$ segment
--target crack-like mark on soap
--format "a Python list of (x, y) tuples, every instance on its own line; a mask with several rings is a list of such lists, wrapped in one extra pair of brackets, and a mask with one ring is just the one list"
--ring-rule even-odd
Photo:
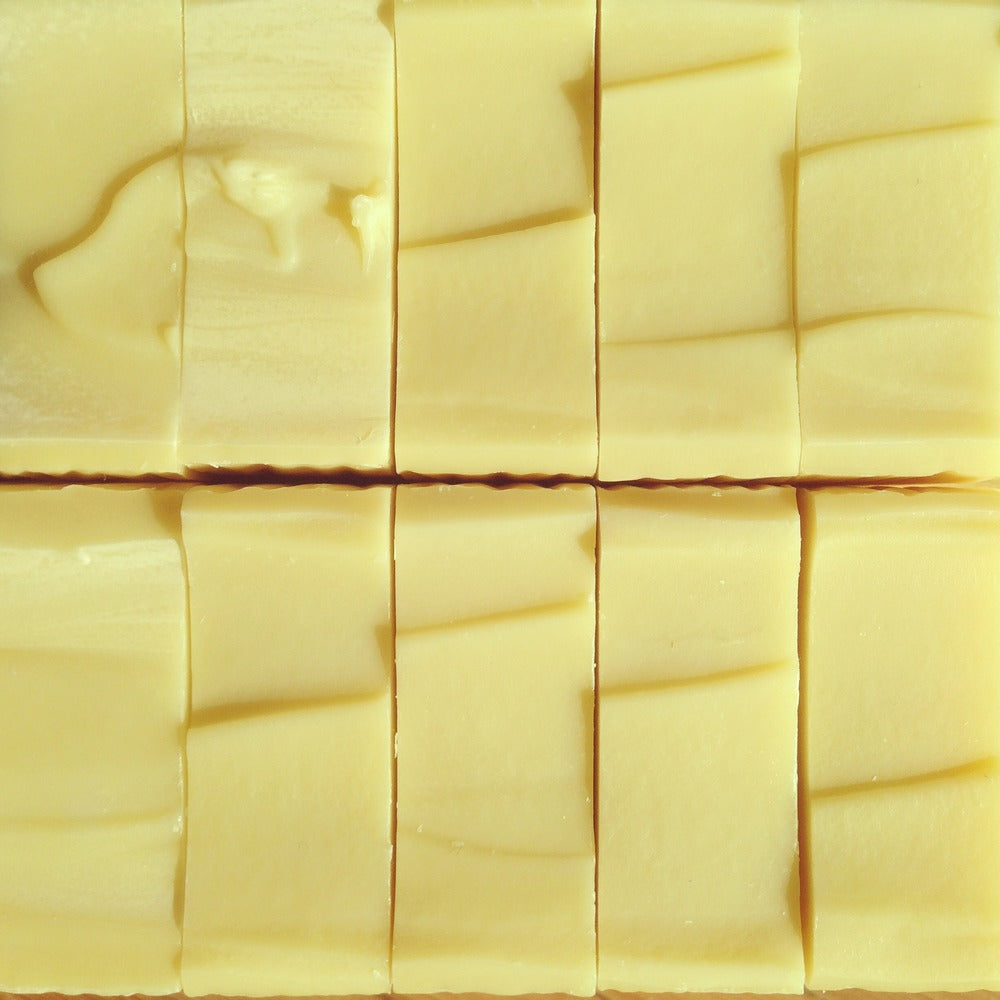
[(529, 618), (552, 616), (582, 611), (592, 607), (590, 595), (582, 595), (567, 600), (547, 603), (445, 621), (406, 627), (397, 624), (397, 637), (404, 637), (510, 623)]
[(994, 323), (997, 318), (973, 311), (949, 309), (925, 308), (891, 308), (860, 311), (836, 315), (799, 324), (799, 334), (806, 334), (840, 325), (871, 320), (916, 317), (968, 319)]
[(69, 816), (26, 817), (3, 815), (2, 820), (5, 830), (13, 829), (25, 833), (35, 832), (39, 833), (68, 831), (85, 829), (102, 830), (118, 828), (133, 828), (139, 826), (161, 826), (165, 829), (173, 829), (177, 826), (178, 814), (175, 809), (132, 813), (130, 812)]
[(811, 790), (809, 797), (812, 801), (855, 796), (861, 794), (904, 788), (912, 788), (971, 778), (984, 778), (995, 777), (1000, 771), (1000, 759), (995, 756), (989, 756), (964, 763), (953, 767), (894, 778), (880, 778), (876, 773), (867, 781)]
[(399, 251), (433, 248), (499, 236), (512, 235), (547, 226), (579, 221), (590, 218), (593, 214), (591, 210), (581, 211), (577, 208), (565, 208), (509, 220), (494, 225), (449, 234), (424, 240), (400, 242)]
[(90, 216), (84, 224), (64, 238), (25, 257), (17, 271), (18, 279), (42, 309), (48, 311), (38, 292), (34, 276), (37, 269), (46, 263), (76, 248), (96, 233), (106, 220), (119, 193), (132, 181), (147, 170), (162, 162), (179, 156), (179, 147), (175, 144), (157, 151), (131, 164), (115, 175), (103, 190)]
[(942, 134), (953, 132), (993, 129), (997, 128), (997, 122), (990, 119), (977, 119), (963, 122), (957, 122), (851, 137), (801, 148), (798, 154), (800, 159), (838, 149), (858, 145), (891, 141), (904, 138)]
[(561, 852), (531, 851), (491, 845), (458, 838), (453, 838), (439, 834), (425, 832), (422, 824), (415, 829), (404, 830), (403, 832), (424, 842), (441, 845), (447, 848), (450, 853), (459, 854), (465, 852), (512, 858), (520, 858), (528, 860), (592, 861), (591, 852)]
[(645, 347), (661, 347), (702, 342), (708, 342), (767, 335), (777, 333), (793, 333), (794, 328), (790, 320), (776, 325), (678, 336), (666, 335), (648, 338), (613, 339), (602, 341), (602, 347), (640, 348)]
[(695, 76), (712, 74), (725, 71), (775, 63), (789, 58), (791, 52), (786, 48), (764, 52), (744, 57), (677, 69), (621, 80), (616, 80), (603, 83), (603, 91), (629, 87), (640, 86)]
[(640, 696), (673, 690), (723, 684), (735, 681), (749, 680), (767, 674), (789, 669), (794, 665), (792, 660), (777, 660), (706, 673), (646, 680), (633, 683), (601, 684), (601, 698)]
[(189, 729), (194, 730), (222, 724), (243, 722), (268, 717), (337, 708), (352, 704), (360, 704), (386, 698), (384, 687), (361, 692), (310, 698), (281, 700), (277, 699), (229, 704), (193, 710), (190, 717)]

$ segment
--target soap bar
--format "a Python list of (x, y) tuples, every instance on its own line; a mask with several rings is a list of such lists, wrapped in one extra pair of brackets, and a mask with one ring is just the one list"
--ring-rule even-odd
[(508, 994), (561, 992), (589, 996), (596, 990), (593, 781), (595, 500), (592, 487), (493, 489), (471, 486), (398, 487), (396, 516), (397, 842), (393, 950), (393, 991), (400, 993), (473, 992)]
[(389, 490), (314, 486), (232, 490), (197, 488), (186, 494), (182, 513), (190, 586), (192, 719), (187, 738), (188, 818), (182, 983), (186, 993), (254, 996), (371, 994), (389, 991), (392, 748)]
[(1000, 250), (1000, 16), (995, 4), (877, 0), (865, 5), (819, 0), (803, 7), (801, 96), (798, 114), (797, 308), (800, 326), (799, 383), (803, 438), (801, 472), (809, 476), (885, 478), (946, 475), (990, 479), (1000, 468), (1000, 296), (996, 279)]
[(24, 993), (170, 994), (179, 991), (180, 930), (175, 912), (176, 874), (181, 865), (183, 811), (182, 744), (187, 712), (186, 599), (180, 539), (179, 494), (173, 491), (72, 486), (60, 489), (6, 487), (0, 494), (0, 721), (0, 989)]
[(694, 487), (604, 491), (600, 493), (599, 751), (599, 989), (632, 992), (801, 992), (804, 979), (798, 896), (797, 765), (799, 523), (794, 490), (749, 490)]
[(187, 466), (353, 467), (382, 469), (389, 467), (389, 404), (392, 360), (393, 254), (395, 228), (393, 43), (377, 0), (243, 0), (222, 4), (206, 0), (188, 0), (185, 7), (185, 71), (188, 125), (184, 164), (187, 205), (184, 362), (180, 454)]
[(597, 463), (593, 209), (595, 0), (512, 0), (487, 5), (456, 0), (417, 0), (396, 6), (399, 175), (398, 346), (395, 448), (397, 469), (427, 474), (594, 474)]
[(0, 373), (0, 473), (141, 475), (179, 471), (176, 447), (183, 210), (178, 150), (183, 132), (181, 0), (151, 0), (138, 8), (128, 0), (83, 0), (68, 5), (49, 0), (10, 0), (0, 6), (2, 77), (0, 84)]
[(908, 992), (1000, 988), (996, 957), (1000, 943), (1000, 867), (996, 862), (996, 832), (1000, 825), (1000, 626), (996, 614), (1000, 593), (1000, 497), (995, 492), (855, 490), (806, 493), (806, 574), (804, 584), (804, 739), (810, 927), (806, 982), (813, 989), (859, 988)]
[(790, 477), (797, 469), (799, 448), (792, 299), (792, 171), (798, 73), (798, 5), (777, 0), (755, 4), (718, 0), (606, 0), (601, 7), (602, 56), (599, 227), (600, 476), (602, 480)]

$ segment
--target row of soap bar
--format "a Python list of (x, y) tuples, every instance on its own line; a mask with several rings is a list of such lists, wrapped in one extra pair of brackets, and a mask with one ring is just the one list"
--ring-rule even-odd
[(5, 80), (0, 98), (0, 474), (175, 473), (204, 467), (357, 468), (439, 475), (564, 474), (607, 481), (791, 478), (990, 477), (1000, 474), (1000, 59), (996, 5), (962, 0), (603, 0), (558, 0), (380, 2), (376, 0), (152, 0), (137, 12), (128, 0), (10, 1), (0, 8)]
[(598, 990), (784, 992), (854, 986), (905, 991), (998, 988), (1000, 935), (1000, 494), (981, 490), (619, 489), (461, 486), (212, 488), (8, 487), (0, 491), (0, 890), (0, 989), (36, 993), (303, 995), (460, 992), (582, 994)]

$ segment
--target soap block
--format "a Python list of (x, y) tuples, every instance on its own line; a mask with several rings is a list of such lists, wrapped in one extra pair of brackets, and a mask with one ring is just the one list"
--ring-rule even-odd
[(802, 80), (798, 119), (797, 304), (800, 328), (799, 379), (803, 440), (801, 472), (808, 476), (887, 478), (944, 475), (954, 478), (992, 478), (1000, 471), (1000, 291), (996, 279), (1000, 242), (1000, 13), (993, 4), (877, 0), (865, 5), (819, 0), (804, 6), (802, 17)]
[(188, 740), (188, 827), (182, 982), (187, 995), (224, 994), (241, 996), (371, 994), (388, 992), (392, 797), (392, 748), (389, 490), (313, 486), (190, 490), (182, 510), (190, 583), (192, 716)]
[(811, 989), (858, 988), (903, 991), (996, 989), (1000, 983), (996, 957), (1000, 943), (1000, 870), (994, 860), (1000, 824), (1000, 626), (996, 613), (1000, 595), (1000, 496), (990, 491), (826, 490), (805, 495), (806, 574), (804, 580), (804, 697), (806, 846), (809, 872), (807, 982)]
[(803, 444), (801, 466), (803, 474), (848, 477), (976, 476), (986, 478), (1000, 471), (1000, 331), (996, 320), (970, 315), (902, 311), (894, 315), (862, 315), (808, 331), (800, 343), (799, 382)]
[[(790, 477), (797, 470), (799, 446), (792, 297), (792, 215), (796, 102), (799, 65), (797, 42), (798, 6), (786, 3), (734, 4), (728, 0), (681, 0), (656, 6), (609, 0), (601, 10), (601, 58), (612, 66), (601, 87), (599, 293), (601, 479), (606, 480)], [(732, 18), (748, 27), (745, 36), (732, 29)]]
[(599, 990), (652, 993), (699, 991), (801, 993), (804, 979), (799, 903), (797, 819), (797, 603), (800, 537), (795, 492), (789, 489), (629, 488), (599, 492), (601, 554), (599, 576)]
[(400, 993), (470, 992), (594, 994), (596, 988), (594, 816), (593, 801), (595, 499), (592, 487), (492, 489), (482, 485), (398, 488), (396, 521), (397, 847), (392, 989)]
[(801, 26), (802, 71), (799, 98), (798, 140), (801, 151), (867, 138), (996, 120), (1000, 114), (999, 82), (1000, 12), (995, 4), (946, 0), (868, 0), (864, 4), (837, 0), (810, 0), (802, 5)]
[(185, 10), (185, 60), (188, 127), (184, 165), (187, 206), (185, 323), (180, 455), (186, 466), (254, 466), (385, 469), (389, 467), (389, 408), (393, 340), (394, 148), (393, 41), (377, 0), (301, 0), (297, 2), (188, 0)]
[(151, 0), (138, 10), (127, 0), (85, 0), (69, 5), (47, 0), (10, 0), (0, 6), (0, 36), (3, 40), (3, 83), (0, 95), (0, 399), (0, 474), (109, 474), (126, 476), (177, 472), (176, 431), (179, 384), (183, 205), (178, 152), (184, 125), (182, 77), (182, 14), (180, 0)]
[(494, 5), (447, 0), (396, 5), (399, 178), (398, 346), (395, 457), (398, 470), (428, 474), (594, 474), (597, 463), (593, 205), (595, 0), (516, 0)]
[(0, 712), (0, 989), (19, 993), (170, 994), (179, 991), (180, 930), (175, 912), (183, 826), (182, 745), (187, 712), (186, 598), (180, 539), (180, 497), (175, 491), (71, 486), (60, 489), (8, 487), (0, 492)]

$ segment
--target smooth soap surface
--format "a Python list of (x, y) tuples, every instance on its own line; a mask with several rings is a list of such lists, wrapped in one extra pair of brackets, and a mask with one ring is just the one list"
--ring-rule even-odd
[(397, 632), (397, 850), (392, 988), (399, 992), (561, 992), (590, 996), (595, 991), (593, 762), (594, 576), (595, 512), (592, 488), (493, 490), (485, 486), (399, 487), (395, 541)]
[(135, 475), (178, 472), (176, 445), (183, 213), (178, 151), (183, 131), (181, 0), (153, 0), (137, 8), (124, 0), (83, 0), (69, 5), (52, 0), (9, 0), (0, 6), (0, 290), (0, 473)]
[(799, 531), (794, 491), (698, 488), (603, 490), (599, 496), (601, 548), (599, 590), (599, 989), (651, 993), (691, 991), (801, 992), (804, 976), (799, 918), (796, 760), (798, 683), (797, 626)]
[(0, 717), (0, 987), (19, 993), (169, 994), (179, 990), (180, 929), (175, 911), (176, 875), (181, 862), (183, 813), (182, 748), (187, 712), (185, 590), (180, 542), (179, 495), (174, 491), (72, 486), (59, 489), (7, 487), (0, 495)]
[(993, 492), (855, 490), (820, 491), (806, 495), (806, 563), (804, 621), (804, 746), (810, 919), (807, 984), (815, 989), (950, 990), (998, 987), (996, 956), (1000, 933), (1000, 871), (995, 858), (995, 834), (1000, 813), (1000, 671), (996, 670), (1000, 597), (1000, 498)]
[(392, 34), (381, 18), (377, 0), (287, 2), (190, 0), (185, 11), (185, 59), (188, 126), (184, 162), (187, 204), (184, 366), (180, 452), (187, 466), (389, 467), (389, 404), (392, 356), (394, 209), (394, 119)]
[(996, 276), (1000, 250), (1000, 196), (996, 178), (1000, 157), (1000, 13), (995, 4), (877, 0), (867, 5), (821, 0), (804, 6), (802, 16), (802, 72), (798, 118), (797, 304), (799, 325), (799, 387), (802, 433), (802, 475), (876, 479), (928, 476), (989, 480), (1000, 468), (1000, 317)]
[(188, 823), (182, 983), (188, 995), (329, 995), (388, 991), (392, 801), (392, 748), (389, 490), (317, 487), (190, 490), (182, 511), (190, 577), (192, 717), (188, 738)]
[(587, 0), (506, 0), (485, 5), (449, 0), (418, 0), (396, 6), (399, 181), (398, 357), (395, 438), (396, 468), (423, 474), (593, 475), (597, 464), (593, 181), (595, 1)]
[[(795, 114), (798, 74), (797, 7), (780, 2), (749, 6), (722, 0), (661, 5), (648, 34), (639, 8), (620, 0), (602, 5), (602, 57), (618, 68), (602, 78), (599, 224), (600, 477), (605, 480), (779, 477), (795, 473), (799, 451), (792, 314), (791, 217)], [(724, 23), (733, 16), (753, 24), (737, 51)], [(666, 34), (676, 9), (679, 37), (666, 42), (654, 64), (650, 39)], [(633, 73), (626, 72), (633, 51), (638, 62)]]

